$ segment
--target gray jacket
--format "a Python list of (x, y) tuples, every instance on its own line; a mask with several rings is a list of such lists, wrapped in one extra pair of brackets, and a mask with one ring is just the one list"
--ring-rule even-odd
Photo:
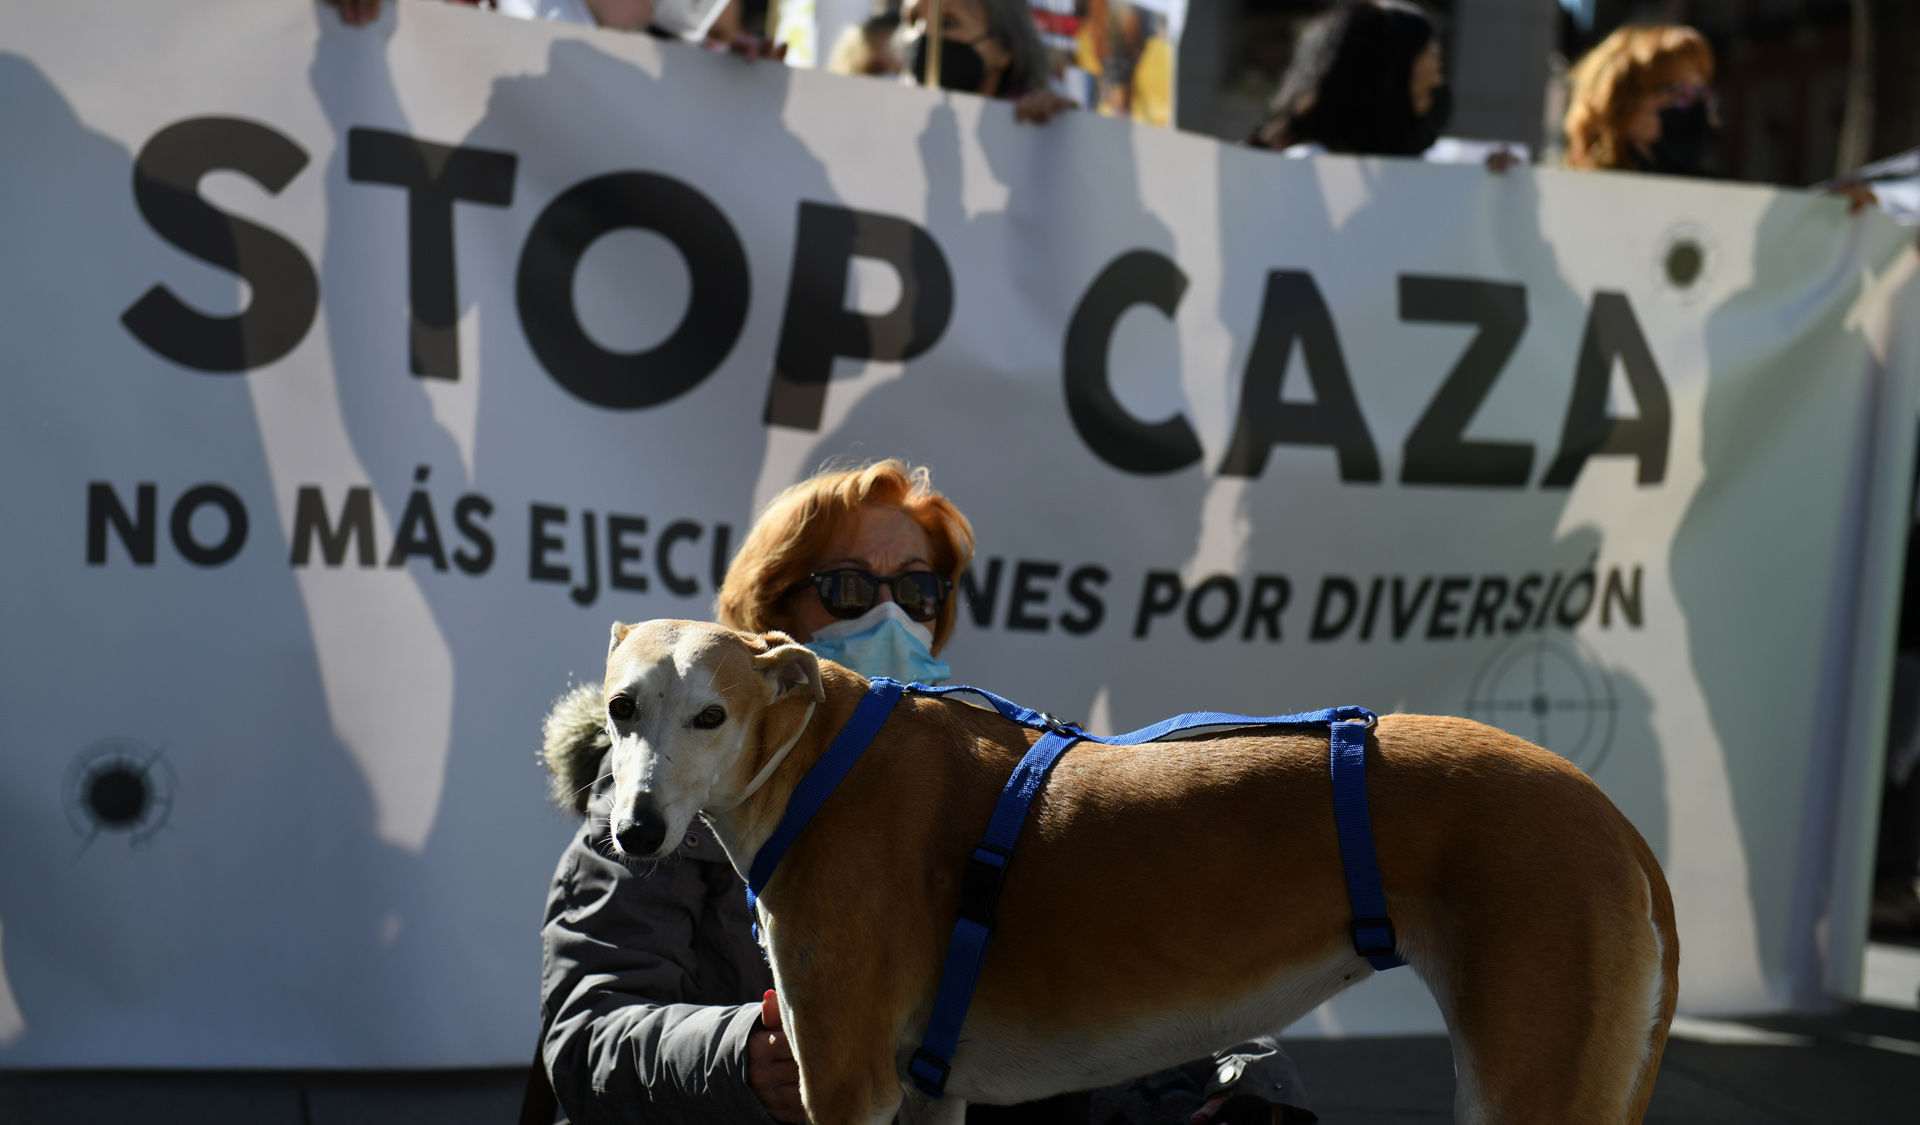
[(761, 995), (774, 983), (752, 935), (741, 880), (705, 826), (699, 822), (673, 855), (642, 874), (605, 855), (605, 795), (597, 793), (586, 824), (562, 855), (549, 896), (542, 934), (545, 958), (542, 984), (545, 1062), (560, 1106), (575, 1125), (634, 1125), (639, 1122), (770, 1122), (747, 1080), (747, 1042), (759, 1016)]
[[(574, 1125), (772, 1121), (747, 1082), (747, 1041), (773, 977), (752, 935), (741, 879), (705, 825), (698, 821), (672, 857), (636, 871), (609, 857), (607, 827), (609, 777), (603, 771), (608, 744), (600, 718), (600, 688), (586, 685), (561, 698), (547, 719), (545, 757), (556, 802), (587, 818), (561, 858), (548, 899), (543, 927), (542, 1052), (558, 1103)], [(1180, 1123), (1205, 1100), (1221, 1092), (1253, 1094), (1275, 1104), (1308, 1107), (1295, 1069), (1275, 1039), (1263, 1037), (1196, 1063), (1094, 1092), (1093, 1120), (1103, 1125)]]

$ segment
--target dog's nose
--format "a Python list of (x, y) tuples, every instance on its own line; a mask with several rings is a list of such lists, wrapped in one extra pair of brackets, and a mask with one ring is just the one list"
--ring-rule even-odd
[(650, 855), (659, 848), (666, 835), (666, 822), (660, 814), (650, 809), (639, 809), (622, 824), (615, 835), (621, 851), (635, 855)]

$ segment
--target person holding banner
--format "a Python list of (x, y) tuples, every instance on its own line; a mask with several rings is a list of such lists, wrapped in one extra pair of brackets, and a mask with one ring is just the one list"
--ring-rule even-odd
[[(612, 850), (607, 821), (610, 779), (600, 686), (588, 683), (563, 696), (547, 719), (545, 753), (556, 801), (588, 819), (564, 852), (550, 890), (543, 927), (542, 1032), (539, 1068), (568, 1119), (576, 1123), (803, 1121), (796, 1064), (782, 1028), (770, 973), (755, 940), (740, 877), (705, 824), (699, 821), (671, 858), (646, 870), (629, 869)], [(856, 468), (824, 472), (783, 491), (760, 514), (729, 569), (716, 601), (716, 618), (731, 629), (785, 632), (821, 655), (863, 674), (938, 683), (951, 671), (936, 655), (953, 633), (958, 608), (954, 589), (973, 556), (973, 528), (958, 508), (932, 488), (929, 472), (887, 460)], [(1293, 1063), (1268, 1037), (1120, 1086), (1022, 1107), (970, 1106), (969, 1122), (1088, 1121), (1163, 1122), (1312, 1122)], [(522, 1125), (553, 1121), (552, 1103), (536, 1104), (533, 1084)]]
[[(937, 48), (936, 82), (942, 88), (1013, 101), (1016, 120), (1046, 123), (1056, 113), (1074, 107), (1075, 103), (1049, 88), (1049, 57), (1025, 0), (909, 0), (901, 16), (908, 26), (918, 26), (921, 33), (912, 39), (907, 60), (908, 73), (921, 85), (928, 84), (929, 52)], [(940, 22), (940, 35), (929, 34), (926, 21), (937, 11)]]
[(1450, 115), (1451, 101), (1444, 77), (1441, 45), (1433, 21), (1421, 7), (1403, 0), (1348, 0), (1313, 20), (1301, 35), (1293, 59), (1270, 106), (1269, 116), (1248, 140), (1249, 145), (1277, 150), (1290, 158), (1335, 153), (1419, 157), (1438, 140)]

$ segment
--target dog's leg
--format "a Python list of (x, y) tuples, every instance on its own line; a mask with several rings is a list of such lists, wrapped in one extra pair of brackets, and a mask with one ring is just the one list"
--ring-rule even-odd
[(1529, 909), (1519, 903), (1552, 901), (1545, 889), (1497, 912), (1459, 913), (1439, 925), (1447, 933), (1439, 948), (1454, 951), (1444, 964), (1420, 966), (1449, 1016), (1458, 1076), (1455, 1119), (1473, 1125), (1502, 1125), (1549, 1121), (1571, 1125), (1619, 1125), (1640, 1120), (1671, 1016), (1675, 964), (1670, 926), (1662, 917), (1664, 888), (1651, 886), (1640, 870), (1573, 869), (1584, 895), (1560, 895), (1552, 909)]
[[(791, 931), (773, 943), (777, 989), (800, 1075), (801, 1098), (811, 1125), (886, 1125), (899, 1109), (903, 1096), (894, 1053), (904, 1019), (881, 958), (858, 955), (862, 941), (844, 942), (845, 935)], [(876, 939), (864, 943), (867, 950), (884, 944)], [(856, 939), (866, 936), (856, 929)]]
[(905, 1090), (903, 1101), (900, 1106), (899, 1119), (902, 1125), (962, 1125), (968, 1104), (963, 1100), (950, 1095), (940, 1100), (930, 1098), (916, 1090)]

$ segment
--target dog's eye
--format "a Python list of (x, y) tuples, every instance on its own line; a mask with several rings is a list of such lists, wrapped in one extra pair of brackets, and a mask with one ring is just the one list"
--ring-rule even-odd
[(722, 724), (726, 717), (725, 713), (719, 706), (709, 706), (699, 713), (693, 720), (693, 725), (700, 729), (712, 729)]
[(633, 718), (636, 709), (632, 700), (625, 696), (617, 696), (608, 702), (608, 713), (617, 721), (627, 721)]

